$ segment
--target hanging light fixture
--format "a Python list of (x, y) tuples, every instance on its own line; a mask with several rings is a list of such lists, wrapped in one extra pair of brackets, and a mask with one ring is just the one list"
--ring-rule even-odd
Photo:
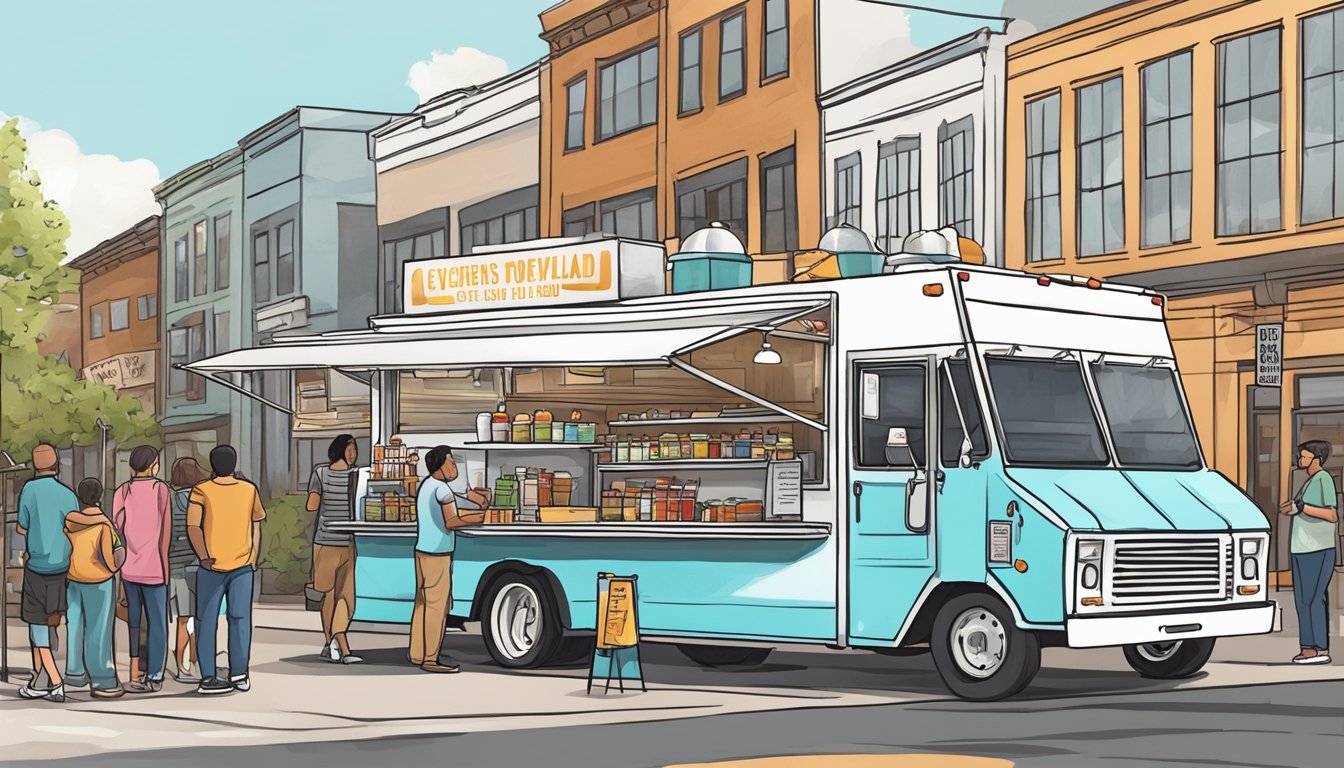
[(776, 365), (782, 362), (781, 356), (772, 346), (768, 340), (768, 336), (767, 332), (762, 332), (762, 345), (760, 349), (753, 358), (753, 362), (757, 364), (768, 365)]

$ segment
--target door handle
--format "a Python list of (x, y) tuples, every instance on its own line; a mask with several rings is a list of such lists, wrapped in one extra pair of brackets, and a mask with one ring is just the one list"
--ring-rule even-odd
[(935, 473), (935, 480), (937, 493), (941, 494), (943, 491), (946, 478), (945, 472), (941, 469), (937, 469)]
[(853, 484), (853, 492), (855, 499), (855, 522), (857, 523), (861, 522), (861, 498), (863, 487), (862, 482), (856, 480)]

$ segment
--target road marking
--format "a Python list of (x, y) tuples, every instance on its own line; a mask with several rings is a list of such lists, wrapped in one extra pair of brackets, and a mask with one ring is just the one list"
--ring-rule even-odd
[(1016, 763), (1004, 759), (945, 754), (894, 754), (890, 755), (804, 755), (773, 757), (721, 762), (670, 765), (665, 768), (1012, 768)]

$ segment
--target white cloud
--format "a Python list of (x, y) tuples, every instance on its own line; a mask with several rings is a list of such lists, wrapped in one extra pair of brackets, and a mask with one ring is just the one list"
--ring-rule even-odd
[(407, 86), (415, 91), (421, 104), (447, 91), (484, 83), (502, 76), (508, 73), (508, 66), (505, 60), (471, 47), (460, 47), (449, 53), (434, 51), (429, 59), (416, 62), (408, 72)]
[[(161, 181), (158, 167), (146, 158), (126, 161), (112, 155), (84, 153), (70, 133), (56, 129), (43, 129), (35, 122), (19, 115), (19, 131), (28, 142), (28, 163), (40, 175), (44, 195), (59, 204), (70, 220), (71, 234), (67, 244), (69, 258), (77, 257), (102, 241), (123, 231), (144, 218), (160, 211), (151, 189)], [(0, 124), (11, 117), (0, 112)]]

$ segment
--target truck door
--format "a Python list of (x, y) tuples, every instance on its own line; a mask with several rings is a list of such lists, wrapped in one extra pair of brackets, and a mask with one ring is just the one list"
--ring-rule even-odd
[(848, 546), (848, 601), (849, 637), (855, 645), (892, 642), (934, 570), (934, 550), (930, 545), (937, 481), (938, 436), (931, 413), (937, 400), (935, 358), (931, 356), (850, 360), (852, 389), (850, 422), (852, 433), (849, 473)]

